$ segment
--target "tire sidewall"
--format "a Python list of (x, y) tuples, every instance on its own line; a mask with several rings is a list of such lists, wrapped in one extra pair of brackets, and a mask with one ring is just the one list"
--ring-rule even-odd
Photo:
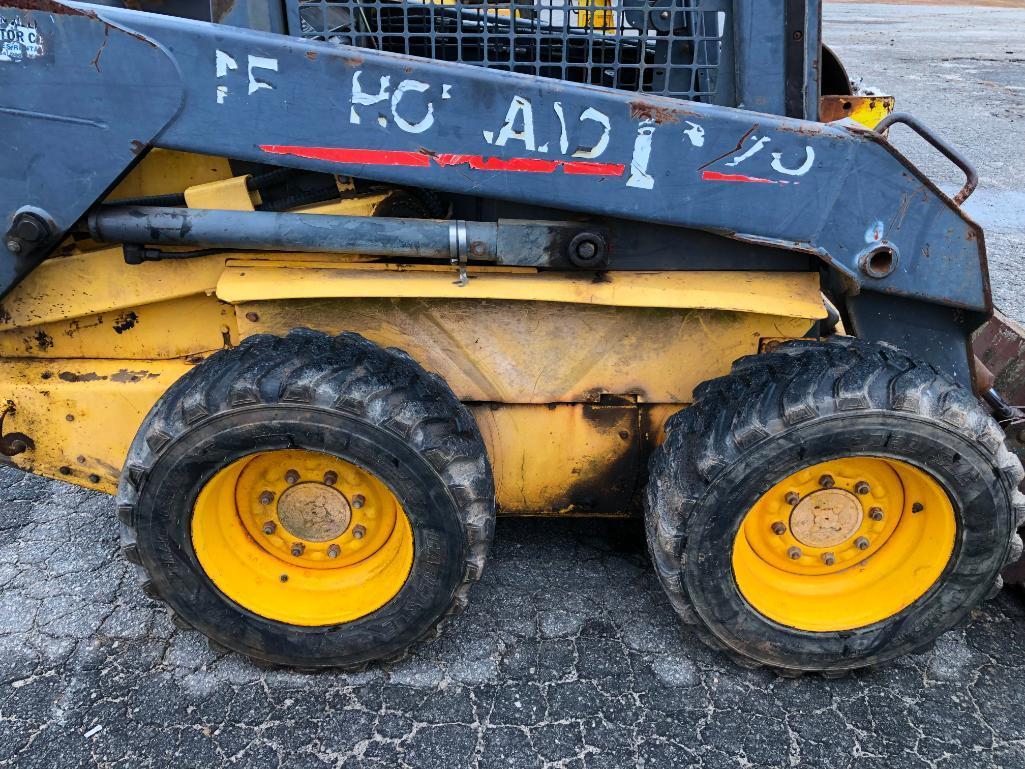
[[(988, 593), (1001, 567), (1014, 526), (1009, 488), (994, 472), (991, 458), (965, 437), (929, 419), (890, 412), (854, 413), (836, 415), (797, 426), (759, 443), (713, 479), (690, 513), (683, 576), (685, 588), (702, 620), (720, 640), (740, 654), (781, 669), (832, 670), (867, 666), (911, 652), (957, 624)], [(763, 492), (801, 468), (825, 461), (858, 455), (891, 458), (919, 467), (940, 484), (950, 497), (956, 521), (955, 544), (947, 566), (933, 586), (910, 606), (881, 622), (848, 631), (812, 632), (785, 627), (759, 614), (741, 595), (732, 570), (733, 543), (745, 515)]]
[[(430, 629), (449, 606), (462, 579), (468, 547), (457, 504), (445, 482), (429, 462), (407, 443), (406, 439), (352, 415), (315, 407), (278, 404), (254, 406), (222, 413), (196, 426), (162, 450), (139, 488), (135, 519), (141, 559), (153, 578), (156, 591), (192, 626), (224, 645), (263, 660), (292, 664), (351, 665), (379, 658), (404, 649)], [(263, 618), (243, 608), (219, 591), (206, 575), (192, 548), (191, 526), (194, 504), (201, 490), (219, 470), (248, 455), (275, 449), (303, 449), (328, 454), (352, 463), (377, 476), (395, 494), (408, 517), (413, 533), (413, 561), (409, 576), (397, 595), (379, 610), (351, 622), (317, 627), (296, 626)]]

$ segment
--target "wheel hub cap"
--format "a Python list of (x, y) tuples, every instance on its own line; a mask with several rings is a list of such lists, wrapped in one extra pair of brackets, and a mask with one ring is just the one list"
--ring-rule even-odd
[(329, 486), (318, 483), (301, 483), (287, 489), (280, 497), (277, 508), (278, 518), (285, 529), (299, 539), (316, 542), (323, 542), (337, 538), (348, 528), (352, 515), (349, 503), (339, 491)]
[(827, 489), (804, 496), (795, 507), (790, 517), (790, 528), (795, 539), (807, 546), (818, 548), (835, 547), (852, 537), (862, 524), (864, 513), (861, 503), (853, 493), (839, 489)]

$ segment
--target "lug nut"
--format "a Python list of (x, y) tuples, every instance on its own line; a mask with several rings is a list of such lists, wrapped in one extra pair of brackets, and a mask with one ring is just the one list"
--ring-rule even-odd
[(824, 488), (830, 488), (834, 487), (835, 483), (834, 478), (830, 475), (826, 474), (821, 476), (819, 480), (819, 484)]
[(363, 507), (365, 503), (365, 497), (360, 494), (354, 494), (351, 501), (352, 507), (358, 509)]
[(268, 536), (273, 534), (276, 530), (276, 524), (272, 521), (268, 521), (263, 524), (262, 529), (263, 533)]
[(872, 507), (869, 512), (869, 517), (874, 521), (881, 521), (884, 516), (882, 509), (878, 507)]
[(296, 484), (299, 480), (299, 474), (296, 470), (292, 469), (286, 472), (285, 477), (286, 482), (290, 484)]
[(353, 530), (353, 537), (358, 540), (363, 538), (366, 532), (365, 527), (361, 525), (357, 525)]
[(291, 547), (291, 555), (294, 557), (300, 557), (304, 552), (305, 548), (302, 543), (294, 543)]
[(327, 553), (328, 557), (333, 559), (338, 557), (340, 553), (340, 548), (337, 544), (333, 544), (328, 548)]
[(790, 491), (786, 493), (785, 499), (786, 503), (792, 506), (796, 505), (800, 500), (800, 495), (794, 491)]
[(802, 552), (800, 548), (795, 546), (788, 548), (787, 553), (788, 557), (792, 560), (796, 560), (802, 557)]
[(862, 550), (866, 550), (870, 544), (868, 539), (864, 537), (858, 537), (854, 543), (857, 549)]
[(287, 582), (288, 580), (288, 575), (286, 574), (281, 574), (279, 578), (281, 583)]
[(775, 521), (771, 526), (773, 533), (777, 535), (783, 535), (786, 531), (786, 527), (784, 523), (780, 521)]
[(868, 483), (864, 481), (860, 481), (855, 484), (854, 489), (855, 493), (859, 495), (865, 495), (869, 493), (871, 489)]
[(275, 496), (273, 492), (268, 490), (264, 490), (261, 494), (259, 498), (260, 505), (270, 505), (273, 501)]
[(924, 505), (919, 502), (915, 502), (912, 506), (912, 513), (918, 513), (924, 511)]
[(324, 484), (331, 486), (336, 484), (338, 479), (337, 473), (333, 471), (327, 471), (324, 475), (323, 480)]
[(831, 566), (835, 564), (835, 554), (831, 552), (827, 552), (822, 554), (821, 558), (823, 563), (827, 566)]

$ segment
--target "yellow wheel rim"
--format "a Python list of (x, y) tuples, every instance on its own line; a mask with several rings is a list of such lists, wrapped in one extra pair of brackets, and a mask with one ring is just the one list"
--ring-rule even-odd
[(357, 466), (327, 454), (301, 450), (279, 450), (250, 455), (222, 469), (202, 488), (194, 508), (191, 529), (193, 549), (205, 573), (224, 595), (247, 610), (265, 618), (300, 626), (320, 626), (348, 622), (375, 612), (398, 594), (409, 574), (413, 559), (413, 534), (407, 515), (390, 489), (375, 476)]
[(786, 626), (809, 631), (840, 631), (866, 626), (895, 615), (925, 594), (942, 574), (953, 551), (956, 528), (954, 510), (949, 497), (935, 479), (919, 469), (901, 461), (871, 457), (853, 457), (816, 464), (791, 475), (762, 495), (744, 518), (733, 544), (732, 566), (741, 595), (761, 614)]

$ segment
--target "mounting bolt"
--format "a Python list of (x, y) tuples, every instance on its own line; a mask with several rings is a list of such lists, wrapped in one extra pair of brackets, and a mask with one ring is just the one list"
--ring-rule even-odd
[(261, 505), (270, 505), (273, 501), (275, 496), (273, 492), (269, 490), (265, 490), (260, 494), (259, 501)]
[(669, 19), (670, 15), (669, 11), (668, 11), (663, 10), (660, 14), (660, 18), (664, 20)]
[(857, 549), (862, 550), (866, 550), (870, 544), (868, 539), (862, 536), (857, 538), (854, 543)]
[(802, 557), (802, 552), (800, 548), (795, 546), (789, 548), (787, 552), (788, 557), (792, 560), (797, 560)]
[(363, 538), (366, 532), (365, 527), (361, 525), (357, 525), (353, 530), (353, 537), (358, 540)]
[(338, 557), (340, 553), (340, 548), (338, 544), (332, 544), (327, 551), (327, 556), (333, 559)]
[(826, 474), (820, 477), (819, 482), (820, 486), (824, 488), (831, 488), (835, 486), (835, 480), (830, 474)]
[(13, 239), (8, 239), (5, 244), (7, 248), (12, 254), (16, 255), (20, 254), (22, 250), (22, 246), (19, 240)]
[(255, 312), (247, 312), (245, 316), (246, 320), (250, 322), (257, 322), (259, 319), (259, 315)]
[(296, 484), (299, 480), (300, 477), (298, 471), (291, 469), (286, 472), (285, 477), (285, 481), (290, 484)]
[(866, 495), (871, 491), (870, 486), (867, 482), (863, 481), (859, 481), (855, 484), (854, 489), (855, 493), (859, 495)]
[(821, 558), (823, 563), (827, 566), (831, 566), (835, 564), (835, 554), (831, 552), (827, 552), (822, 554)]
[(305, 548), (303, 544), (297, 542), (292, 544), (290, 553), (294, 557), (299, 557), (303, 555)]
[(912, 506), (912, 513), (918, 513), (924, 511), (924, 505), (919, 502), (914, 502)]
[(771, 528), (774, 534), (778, 535), (782, 535), (786, 532), (786, 528), (785, 524), (781, 521), (777, 521), (771, 524)]
[(792, 506), (796, 505), (800, 500), (800, 496), (797, 492), (789, 491), (785, 496), (786, 503)]
[(874, 521), (880, 521), (884, 518), (883, 510), (878, 507), (872, 507), (869, 512), (869, 517)]
[(263, 524), (262, 529), (263, 533), (268, 536), (273, 534), (276, 530), (276, 524), (272, 521), (268, 521)]
[(352, 507), (358, 509), (363, 507), (365, 503), (365, 497), (361, 494), (354, 494), (351, 501)]
[(279, 578), (282, 583), (287, 582), (288, 580), (288, 575), (286, 574), (281, 574)]
[(323, 483), (329, 486), (336, 485), (338, 478), (337, 472), (328, 470), (330, 471), (325, 472), (323, 479)]

